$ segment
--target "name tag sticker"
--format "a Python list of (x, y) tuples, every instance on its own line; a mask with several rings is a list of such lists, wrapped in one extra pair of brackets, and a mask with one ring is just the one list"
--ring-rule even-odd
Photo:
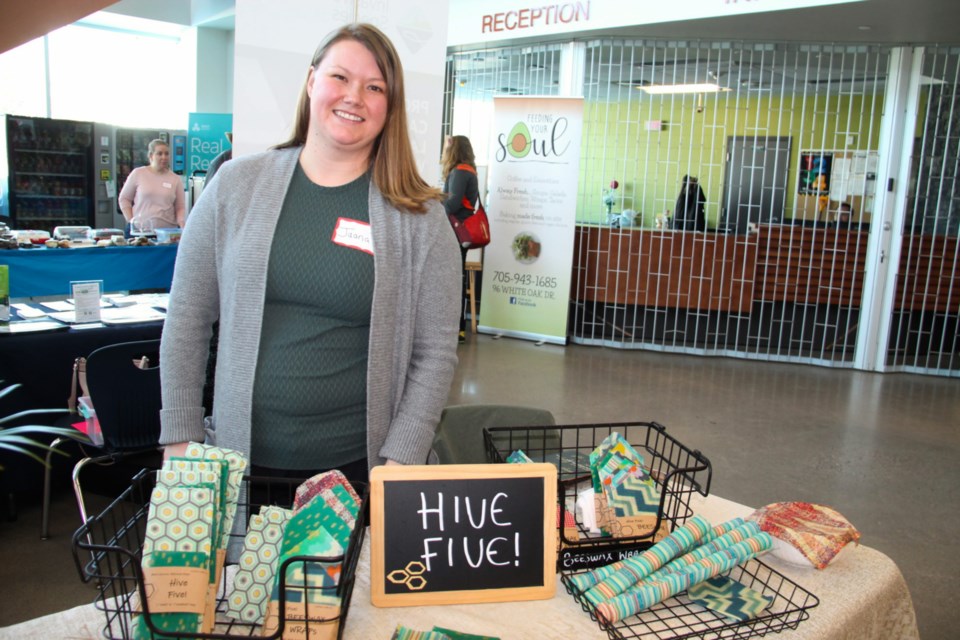
[(374, 254), (372, 243), (370, 224), (359, 221), (341, 217), (337, 221), (331, 240), (336, 244), (346, 247), (360, 250), (372, 255)]
[(162, 185), (164, 188), (171, 189), (172, 187), (172, 183), (167, 182), (163, 182)]

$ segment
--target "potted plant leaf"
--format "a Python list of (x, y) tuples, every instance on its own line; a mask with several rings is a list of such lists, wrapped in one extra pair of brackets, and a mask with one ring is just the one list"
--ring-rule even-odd
[[(67, 455), (65, 452), (51, 448), (48, 444), (30, 437), (40, 435), (58, 437), (67, 437), (82, 443), (89, 443), (89, 438), (83, 433), (75, 429), (36, 424), (19, 424), (26, 418), (31, 418), (38, 415), (67, 414), (67, 409), (34, 409), (16, 412), (6, 416), (0, 417), (0, 449), (22, 454), (31, 458), (46, 466), (46, 460), (38, 454), (52, 450), (61, 455)], [(0, 401), (22, 385), (13, 384), (0, 389)], [(0, 379), (0, 386), (4, 383)]]

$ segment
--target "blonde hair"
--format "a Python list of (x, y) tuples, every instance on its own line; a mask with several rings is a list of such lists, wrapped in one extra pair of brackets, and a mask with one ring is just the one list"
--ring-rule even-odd
[[(386, 83), (387, 111), (385, 124), (371, 151), (372, 180), (388, 202), (397, 209), (424, 214), (430, 201), (443, 199), (441, 191), (431, 186), (419, 175), (410, 142), (407, 120), (402, 66), (396, 50), (385, 34), (371, 24), (355, 23), (344, 26), (328, 35), (320, 44), (314, 53), (307, 76), (319, 65), (333, 46), (341, 41), (350, 40), (360, 43), (372, 54)], [(290, 138), (273, 148), (280, 149), (305, 145), (310, 121), (310, 99), (306, 79), (299, 96), (293, 132)]]
[(441, 174), (445, 181), (452, 170), (459, 164), (468, 164), (476, 169), (475, 156), (470, 141), (466, 136), (459, 135), (450, 137), (449, 143), (444, 148), (441, 160)]
[(151, 140), (148, 144), (148, 154), (151, 155), (155, 152), (157, 146), (166, 146), (169, 150), (170, 146), (167, 141), (158, 138)]

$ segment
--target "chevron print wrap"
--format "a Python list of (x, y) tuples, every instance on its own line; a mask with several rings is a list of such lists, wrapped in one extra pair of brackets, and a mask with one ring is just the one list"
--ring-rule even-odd
[(756, 617), (772, 604), (773, 598), (749, 588), (726, 576), (717, 576), (693, 586), (688, 589), (688, 595), (691, 601), (718, 613), (729, 620), (737, 622), (749, 620)]

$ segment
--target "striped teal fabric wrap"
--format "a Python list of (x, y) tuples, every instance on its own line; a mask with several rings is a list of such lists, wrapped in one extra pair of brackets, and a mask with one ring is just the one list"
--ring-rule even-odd
[(636, 614), (662, 601), (714, 576), (724, 573), (771, 548), (773, 543), (770, 535), (763, 531), (756, 535), (703, 558), (675, 573), (665, 574), (658, 582), (644, 582), (609, 600), (596, 605), (597, 617), (609, 623), (613, 623)]
[(681, 527), (643, 553), (613, 564), (602, 567), (588, 574), (582, 574), (578, 577), (594, 574), (595, 584), (586, 591), (585, 596), (590, 603), (595, 605), (621, 593), (672, 560), (700, 545), (704, 537), (712, 531), (710, 523), (700, 516), (696, 515)]
[(647, 582), (654, 582), (660, 579), (665, 574), (682, 571), (684, 567), (712, 554), (727, 548), (756, 535), (761, 531), (759, 525), (755, 522), (741, 523), (741, 525), (736, 528), (674, 560), (643, 580)]

